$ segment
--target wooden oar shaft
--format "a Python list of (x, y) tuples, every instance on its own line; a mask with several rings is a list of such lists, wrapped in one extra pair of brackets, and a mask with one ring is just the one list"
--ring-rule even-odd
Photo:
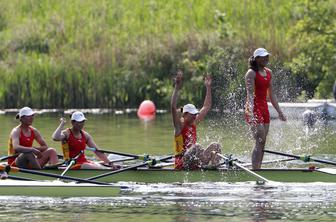
[[(269, 182), (269, 180), (254, 172), (243, 166), (235, 161), (233, 161), (232, 164), (233, 164), (239, 168), (240, 168), (245, 171), (254, 176), (260, 179), (265, 182)], [(228, 158), (223, 155), (219, 153), (216, 153), (217, 155), (227, 161), (229, 160)]]
[[(88, 178), (86, 179), (89, 180), (94, 180), (108, 176), (119, 173), (129, 170), (148, 165), (152, 160), (147, 161), (142, 163), (132, 165), (128, 167), (124, 168), (114, 171), (109, 172), (99, 175)], [(156, 162), (159, 162), (170, 159), (174, 156), (167, 156), (169, 157), (164, 157), (157, 160)]]
[[(55, 178), (70, 180), (78, 182), (95, 184), (104, 185), (111, 185), (108, 183), (101, 182), (88, 180), (86, 179), (78, 178), (67, 176), (63, 176), (56, 174), (41, 172), (34, 170), (25, 169), (21, 168), (14, 167), (10, 167), (12, 171), (26, 173), (43, 176)], [(4, 168), (7, 166), (1, 165), (0, 165), (0, 170), (6, 169)]]
[(268, 150), (264, 150), (264, 152), (273, 154), (285, 156), (290, 157), (292, 157), (296, 159), (302, 160), (306, 162), (311, 161), (313, 161), (321, 163), (335, 165), (336, 167), (336, 162), (329, 161), (327, 160), (323, 160), (310, 157), (307, 158), (307, 161), (305, 161), (305, 157), (300, 156), (296, 155), (290, 154), (274, 151)]

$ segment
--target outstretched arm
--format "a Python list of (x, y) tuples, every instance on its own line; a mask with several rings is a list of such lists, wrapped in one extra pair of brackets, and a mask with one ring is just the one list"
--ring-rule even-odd
[(273, 106), (276, 110), (278, 112), (279, 118), (280, 120), (285, 121), (287, 120), (286, 117), (281, 110), (279, 106), (278, 101), (276, 96), (273, 92), (273, 86), (272, 79), (271, 77), (270, 87), (269, 85), (268, 91), (268, 95), (271, 102)]
[(206, 95), (205, 97), (203, 106), (200, 111), (198, 115), (197, 114), (196, 123), (197, 123), (203, 120), (211, 108), (212, 104), (212, 94), (211, 89), (212, 81), (212, 77), (208, 72), (204, 79), (204, 81), (206, 88)]
[(174, 79), (174, 88), (173, 93), (171, 99), (171, 110), (173, 123), (174, 127), (175, 135), (179, 135), (181, 131), (181, 124), (178, 113), (177, 112), (177, 104), (178, 92), (180, 89), (182, 85), (182, 81), (183, 73), (180, 69), (177, 73), (175, 78)]
[[(106, 155), (103, 152), (99, 151), (99, 149), (95, 142), (94, 141), (92, 137), (89, 133), (85, 132), (85, 134), (87, 142), (88, 147), (93, 148), (95, 148), (95, 151), (94, 152), (97, 157), (105, 163), (105, 164), (110, 165), (110, 163), (108, 162), (110, 162)], [(111, 165), (112, 167), (113, 165), (113, 164)]]

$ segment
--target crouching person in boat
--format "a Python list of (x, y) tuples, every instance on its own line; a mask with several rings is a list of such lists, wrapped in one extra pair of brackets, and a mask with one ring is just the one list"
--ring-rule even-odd
[(220, 163), (220, 157), (215, 153), (221, 153), (221, 147), (219, 143), (211, 143), (205, 150), (201, 145), (197, 143), (196, 126), (206, 115), (210, 109), (212, 104), (211, 86), (212, 82), (212, 77), (208, 74), (204, 80), (206, 88), (206, 94), (203, 106), (199, 112), (193, 104), (186, 104), (182, 110), (182, 116), (180, 116), (177, 107), (177, 103), (178, 93), (181, 88), (183, 73), (182, 71), (178, 71), (174, 80), (175, 85), (171, 99), (171, 109), (173, 122), (175, 133), (175, 139), (174, 143), (175, 147), (175, 168), (180, 170), (185, 169), (193, 170), (208, 166), (215, 167)]
[[(34, 119), (35, 113), (32, 109), (28, 107), (23, 107), (15, 117), (20, 120), (20, 124), (12, 129), (9, 140), (8, 145), (8, 154), (14, 157), (8, 158), (8, 164), (14, 166), (22, 168), (39, 169), (43, 168), (47, 163), (53, 164), (57, 164), (58, 160), (57, 151), (53, 148), (49, 148), (40, 133), (37, 129), (31, 126)], [(32, 146), (35, 139), (40, 146)], [(18, 156), (13, 156), (18, 153)]]
[[(70, 169), (102, 169), (111, 168), (114, 170), (121, 168), (119, 165), (115, 165), (111, 163), (104, 153), (100, 152), (91, 135), (85, 131), (83, 129), (86, 120), (87, 120), (82, 112), (77, 111), (71, 114), (71, 123), (72, 127), (64, 130), (64, 127), (66, 122), (65, 118), (60, 118), (60, 124), (53, 134), (52, 137), (54, 141), (62, 141), (62, 148), (65, 160), (75, 159), (75, 165)], [(104, 165), (102, 165), (86, 159), (84, 152), (87, 146), (93, 148), (94, 152), (98, 158), (104, 162)]]

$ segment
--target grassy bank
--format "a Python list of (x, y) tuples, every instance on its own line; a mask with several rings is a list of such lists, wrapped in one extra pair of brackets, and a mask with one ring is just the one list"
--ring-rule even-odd
[[(156, 0), (76, 0), (43, 0), (13, 0), (0, 2), (0, 39), (2, 43), (0, 47), (0, 106), (4, 108), (18, 107), (28, 105), (38, 108), (49, 108), (136, 107), (143, 99), (152, 99), (161, 108), (167, 107), (172, 88), (171, 77), (177, 67), (182, 67), (186, 74), (185, 90), (182, 94), (182, 100), (191, 100), (196, 103), (200, 103), (204, 92), (202, 87), (201, 76), (204, 71), (211, 71), (215, 77), (216, 93), (224, 100), (241, 101), (244, 96), (243, 76), (247, 67), (247, 59), (256, 47), (265, 47), (273, 53), (273, 67), (280, 66), (291, 56), (287, 47), (289, 43), (287, 32), (297, 19), (296, 11), (299, 4), (295, 1), (272, 0), (268, 1), (256, 0), (235, 1), (223, 0)], [(219, 108), (224, 101), (214, 101)], [(284, 88), (285, 94), (290, 95), (288, 89)], [(294, 96), (286, 96), (282, 99), (290, 99)]]

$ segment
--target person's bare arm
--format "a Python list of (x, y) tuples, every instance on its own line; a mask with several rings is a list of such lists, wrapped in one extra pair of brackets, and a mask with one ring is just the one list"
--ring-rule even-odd
[(36, 141), (37, 141), (40, 146), (38, 147), (33, 147), (41, 151), (42, 152), (48, 149), (48, 146), (45, 140), (37, 129), (34, 128), (34, 132)]
[(63, 118), (60, 118), (60, 123), (59, 125), (52, 135), (52, 139), (55, 141), (62, 141), (66, 139), (66, 134), (65, 136), (64, 130), (63, 130), (66, 123), (66, 122), (65, 118), (61, 117)]
[(251, 120), (253, 121), (254, 117), (253, 113), (254, 105), (254, 98), (255, 82), (256, 72), (251, 69), (249, 69), (246, 74), (245, 76), (245, 80), (247, 95), (247, 106), (248, 114)]
[(196, 118), (196, 123), (197, 123), (203, 120), (211, 108), (212, 104), (212, 94), (211, 89), (212, 81), (212, 77), (211, 75), (207, 73), (204, 79), (204, 83), (206, 87), (206, 95), (204, 101), (203, 106), (200, 111)]
[(92, 137), (89, 133), (85, 132), (85, 134), (87, 142), (88, 147), (96, 149), (92, 152), (94, 152), (96, 156), (106, 164), (109, 165), (110, 161), (109, 160), (105, 154), (103, 152), (99, 151), (99, 147), (97, 145), (94, 141)]
[(37, 157), (41, 157), (42, 154), (41, 154), (40, 150), (33, 147), (27, 147), (20, 145), (19, 139), (20, 133), (20, 129), (18, 128), (14, 128), (11, 133), (12, 143), (14, 149), (16, 153), (28, 153), (33, 152)]
[(179, 135), (181, 132), (181, 124), (179, 116), (177, 110), (177, 103), (178, 93), (182, 86), (182, 81), (183, 73), (180, 69), (177, 73), (175, 78), (174, 79), (174, 88), (173, 93), (171, 99), (171, 111), (173, 123), (174, 127), (175, 135)]
[[(283, 113), (279, 106), (278, 101), (276, 96), (273, 92), (273, 84), (272, 79), (271, 77), (270, 84), (270, 85), (268, 89), (268, 95), (271, 102), (271, 103), (275, 109), (278, 113), (279, 117), (280, 120), (285, 121), (287, 120), (285, 115)], [(270, 71), (272, 74), (271, 70)]]

